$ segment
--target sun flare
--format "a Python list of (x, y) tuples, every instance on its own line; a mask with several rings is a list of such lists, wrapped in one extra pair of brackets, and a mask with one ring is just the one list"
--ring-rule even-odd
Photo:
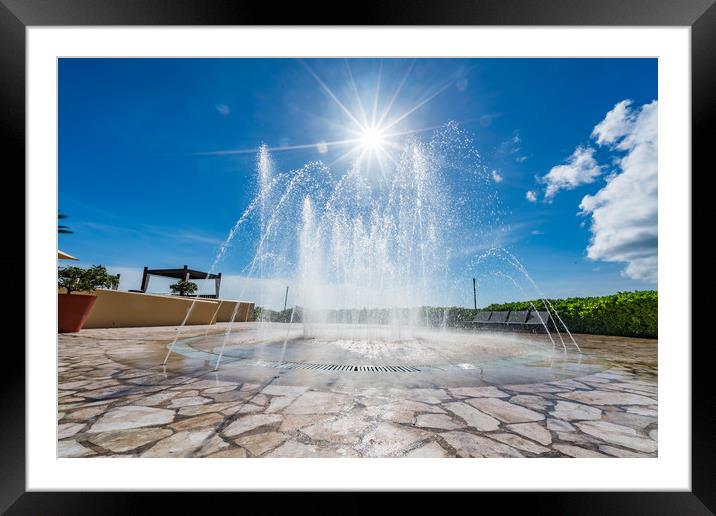
[(382, 147), (384, 140), (383, 132), (380, 128), (374, 127), (369, 127), (364, 130), (361, 136), (361, 145), (368, 150), (378, 150)]

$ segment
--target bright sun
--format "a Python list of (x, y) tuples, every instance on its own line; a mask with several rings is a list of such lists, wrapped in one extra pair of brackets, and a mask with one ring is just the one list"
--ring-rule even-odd
[(364, 130), (361, 137), (361, 142), (363, 146), (367, 149), (371, 150), (375, 150), (379, 149), (382, 145), (383, 141), (382, 129), (374, 127), (369, 127)]

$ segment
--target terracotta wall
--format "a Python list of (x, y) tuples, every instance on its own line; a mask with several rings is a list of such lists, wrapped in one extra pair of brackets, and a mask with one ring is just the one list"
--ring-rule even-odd
[[(152, 326), (176, 326), (182, 323), (194, 298), (183, 298), (176, 296), (147, 294), (121, 291), (99, 289), (93, 293), (98, 298), (83, 328), (141, 327)], [(230, 317), (236, 302), (201, 299), (196, 300), (187, 325), (212, 324), (217, 321), (224, 322), (220, 316), (226, 310), (230, 310), (226, 320)], [(253, 312), (253, 303), (241, 303), (236, 321), (245, 321)], [(223, 309), (223, 302), (228, 306)]]

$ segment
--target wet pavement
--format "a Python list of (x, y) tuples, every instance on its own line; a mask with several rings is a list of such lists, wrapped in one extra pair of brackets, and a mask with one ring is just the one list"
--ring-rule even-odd
[(559, 338), (554, 345), (544, 336), (458, 332), (426, 332), (392, 338), (380, 328), (367, 328), (363, 336), (313, 328), (307, 338), (295, 326), (277, 325), (258, 333), (255, 323), (235, 324), (218, 371), (213, 371), (223, 341), (226, 325), (185, 327), (165, 368), (161, 364), (176, 333), (176, 327), (99, 329), (59, 335), (58, 457), (643, 457), (657, 456), (657, 340), (574, 335), (582, 353), (578, 353), (565, 334), (566, 354)]

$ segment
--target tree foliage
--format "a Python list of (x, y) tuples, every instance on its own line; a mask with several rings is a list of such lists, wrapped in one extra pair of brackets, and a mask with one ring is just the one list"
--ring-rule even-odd
[(182, 279), (177, 282), (169, 287), (173, 293), (182, 296), (194, 294), (198, 290), (198, 286), (196, 283), (192, 282)]
[[(58, 224), (58, 234), (70, 234), (74, 233), (69, 229), (69, 226), (65, 225)], [(58, 212), (58, 220), (60, 220), (68, 218), (68, 216), (67, 215), (60, 212)]]
[(96, 265), (86, 269), (78, 267), (70, 266), (58, 269), (58, 287), (66, 289), (68, 295), (74, 292), (91, 292), (98, 288), (113, 288), (118, 286), (119, 282), (118, 276), (110, 275), (104, 266)]

